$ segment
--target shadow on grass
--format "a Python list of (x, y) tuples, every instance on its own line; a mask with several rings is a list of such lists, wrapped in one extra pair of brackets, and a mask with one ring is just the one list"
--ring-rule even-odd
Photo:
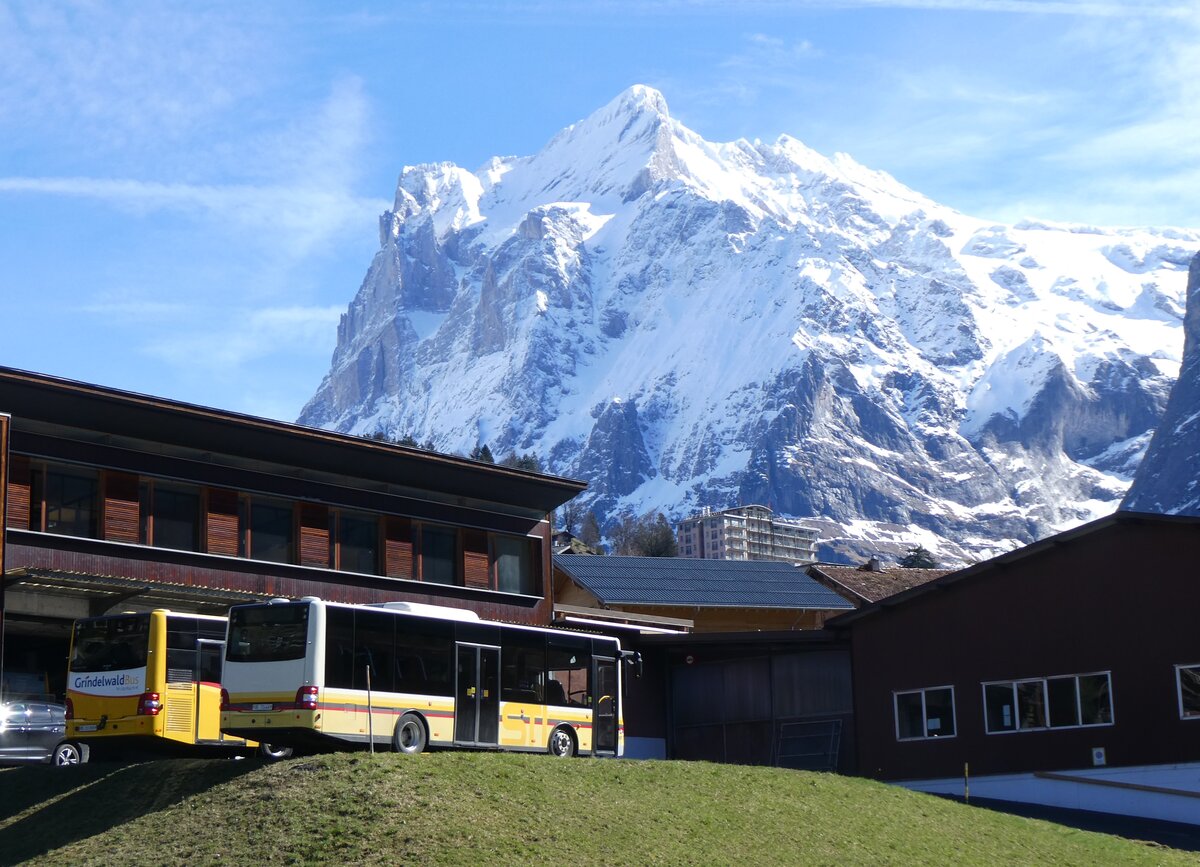
[[(969, 805), (978, 808), (1052, 822), (1081, 830), (1102, 833), (1137, 841), (1148, 842), (1183, 851), (1200, 852), (1200, 825), (1066, 808), (980, 798), (971, 798)], [(962, 797), (948, 797), (948, 799), (963, 803)]]
[(261, 763), (250, 760), (192, 760), (121, 764), (94, 763), (70, 768), (33, 767), (14, 769), (0, 774), (0, 865), (17, 864), (162, 809), (261, 767)]

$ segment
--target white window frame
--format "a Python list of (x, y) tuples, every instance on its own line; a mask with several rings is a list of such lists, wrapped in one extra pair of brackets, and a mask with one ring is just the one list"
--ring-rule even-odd
[(1181, 671), (1185, 669), (1195, 669), (1200, 671), (1200, 663), (1194, 664), (1179, 664), (1174, 666), (1175, 670), (1175, 674), (1177, 697), (1177, 704), (1181, 720), (1200, 720), (1200, 712), (1188, 714), (1184, 712)]
[[(955, 689), (953, 685), (946, 685), (893, 691), (893, 709), (895, 737), (898, 742), (905, 742), (935, 740), (948, 740), (957, 737), (958, 730)], [(926, 692), (940, 690), (950, 690), (950, 699), (951, 719), (955, 733), (948, 735), (929, 735), (928, 730), (928, 715), (926, 701)], [(899, 719), (898, 700), (900, 696), (916, 694), (921, 694), (922, 724), (923, 735), (914, 737), (901, 737), (899, 730)]]
[[(1038, 731), (1058, 731), (1087, 728), (1111, 727), (1115, 725), (1115, 705), (1111, 670), (1004, 680), (981, 682), (981, 689), (985, 733), (989, 735), (1006, 735)], [(1048, 684), (1049, 680), (1075, 679), (1075, 689), (1076, 719), (1083, 720), (1079, 683), (1079, 678), (1105, 676), (1108, 681), (1108, 693), (1110, 721), (1097, 723), (1079, 723), (1074, 725), (1054, 726), (1050, 724), (1050, 708)], [(987, 709), (987, 690), (989, 686), (1011, 686), (1015, 726), (1010, 729), (990, 730)], [(1017, 685), (1040, 682), (1042, 693), (1042, 706), (1046, 725), (1021, 727), (1018, 710), (1017, 693)]]

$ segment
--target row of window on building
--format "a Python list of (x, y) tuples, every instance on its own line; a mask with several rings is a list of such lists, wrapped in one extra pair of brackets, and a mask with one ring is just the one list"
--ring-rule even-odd
[[(1095, 673), (982, 683), (985, 732), (991, 734), (1113, 725), (1114, 721), (1111, 672)], [(897, 739), (902, 741), (952, 737), (957, 733), (954, 686), (941, 686), (893, 693)], [(1179, 711), (1181, 719), (1200, 719), (1200, 664), (1175, 666)]]
[(67, 536), (109, 539), (174, 550), (223, 554), (257, 560), (419, 580), (432, 583), (473, 586), (521, 594), (541, 593), (538, 540), (525, 536), (470, 530), (453, 526), (241, 492), (220, 490), (164, 479), (117, 474), (118, 483), (104, 471), (76, 465), (29, 461), (23, 487), (28, 491), (27, 524), (21, 510), (10, 508), (9, 526)]

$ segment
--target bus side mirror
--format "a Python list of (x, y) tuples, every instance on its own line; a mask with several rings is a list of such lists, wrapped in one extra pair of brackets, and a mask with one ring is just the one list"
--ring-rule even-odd
[(643, 662), (641, 652), (621, 650), (622, 658), (625, 663), (632, 668), (634, 677), (640, 679), (643, 674)]

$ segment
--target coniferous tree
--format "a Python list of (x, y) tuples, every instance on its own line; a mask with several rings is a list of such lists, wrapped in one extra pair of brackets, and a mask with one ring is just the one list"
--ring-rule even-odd
[(600, 543), (601, 535), (598, 521), (594, 512), (589, 510), (584, 517), (581, 525), (579, 537), (584, 544), (594, 549), (598, 549)]
[(526, 453), (519, 456), (514, 452), (508, 455), (500, 461), (500, 465), (533, 472), (542, 472), (542, 467), (537, 456), (531, 453)]
[(494, 458), (487, 444), (480, 444), (475, 447), (469, 455), (470, 459), (487, 463), (495, 463)]
[(678, 554), (677, 544), (673, 530), (662, 513), (658, 512), (641, 516), (624, 515), (610, 533), (613, 544), (614, 553), (620, 555), (654, 557), (672, 557)]
[(926, 549), (920, 544), (909, 549), (907, 554), (899, 562), (900, 566), (906, 568), (937, 568), (938, 564), (931, 552)]

